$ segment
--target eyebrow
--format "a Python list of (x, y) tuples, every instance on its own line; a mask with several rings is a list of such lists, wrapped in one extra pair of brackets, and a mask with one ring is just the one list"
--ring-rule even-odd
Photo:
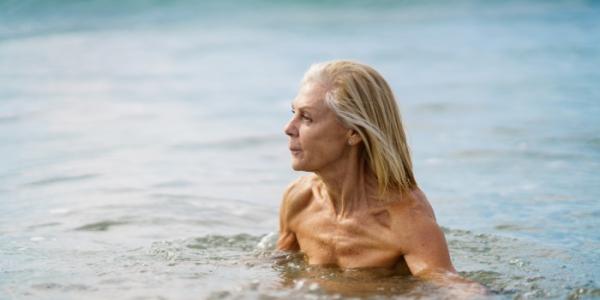
[(308, 106), (295, 107), (293, 103), (291, 105), (292, 110), (293, 109), (297, 109), (301, 111), (312, 112), (316, 109), (312, 108), (314, 107)]

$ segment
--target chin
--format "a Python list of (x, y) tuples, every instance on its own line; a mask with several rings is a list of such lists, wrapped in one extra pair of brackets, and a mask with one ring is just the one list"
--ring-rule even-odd
[(296, 171), (304, 171), (304, 170), (301, 165), (300, 165), (296, 163), (292, 163), (292, 169)]
[(305, 165), (301, 164), (296, 164), (292, 163), (292, 169), (295, 171), (310, 172), (314, 172), (315, 170), (315, 169)]
[(293, 159), (292, 158), (292, 163), (291, 165), (293, 170), (298, 171), (308, 171), (305, 165), (301, 162), (297, 160)]

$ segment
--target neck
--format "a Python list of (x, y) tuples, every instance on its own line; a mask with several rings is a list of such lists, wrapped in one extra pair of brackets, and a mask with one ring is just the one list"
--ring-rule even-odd
[(363, 207), (368, 205), (369, 198), (372, 193), (374, 186), (374, 178), (368, 168), (359, 158), (358, 147), (354, 147), (350, 151), (348, 156), (321, 170), (315, 172), (323, 182), (327, 200), (329, 200), (335, 211), (337, 216), (345, 216)]

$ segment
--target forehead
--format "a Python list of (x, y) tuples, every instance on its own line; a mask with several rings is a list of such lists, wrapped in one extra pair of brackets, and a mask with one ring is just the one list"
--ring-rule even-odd
[(294, 100), (293, 99), (292, 106), (295, 108), (304, 108), (323, 109), (327, 109), (324, 99), (326, 90), (321, 84), (308, 82), (301, 86), (298, 94)]

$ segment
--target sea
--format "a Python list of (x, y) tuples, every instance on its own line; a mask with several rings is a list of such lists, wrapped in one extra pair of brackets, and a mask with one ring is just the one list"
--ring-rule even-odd
[(407, 1), (141, 0), (0, 0), (0, 299), (455, 299), (464, 296), (461, 291), (415, 278), (373, 270), (348, 270), (307, 265), (301, 254), (276, 252), (279, 207), (285, 186), (304, 173), (292, 171), (283, 126), (291, 116), (290, 105), (296, 95), (302, 75), (311, 64), (334, 59), (349, 59), (371, 65), (387, 79), (396, 96), (408, 135), (417, 182), (430, 201), (447, 239), (454, 265), (463, 277), (484, 284), (491, 292), (484, 299), (600, 299), (600, 1), (482, 1)]

